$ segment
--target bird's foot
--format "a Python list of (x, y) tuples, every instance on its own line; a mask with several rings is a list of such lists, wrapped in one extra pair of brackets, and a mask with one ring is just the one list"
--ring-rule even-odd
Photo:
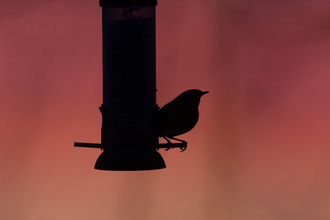
[[(161, 136), (168, 142), (165, 144), (159, 144), (159, 146), (165, 146), (160, 148), (165, 148), (165, 151), (167, 151), (172, 148), (174, 149), (175, 148), (180, 148), (181, 152), (185, 151), (187, 147), (187, 143), (186, 141), (171, 137), (169, 138), (175, 140), (180, 141), (180, 143), (173, 143), (169, 140), (170, 139), (164, 136)], [(158, 147), (157, 149), (159, 149)]]
[(186, 141), (182, 141), (182, 144), (184, 144), (184, 146), (180, 147), (181, 152), (185, 151), (187, 147), (187, 142)]
[(183, 140), (177, 138), (171, 137), (171, 139), (176, 140), (182, 143), (179, 144), (181, 145), (180, 148), (181, 152), (185, 151), (187, 147), (187, 142)]
[(173, 148), (172, 143), (168, 138), (164, 137), (163, 138), (167, 141), (167, 145), (169, 145), (168, 148), (165, 149), (165, 151), (167, 151), (172, 148)]

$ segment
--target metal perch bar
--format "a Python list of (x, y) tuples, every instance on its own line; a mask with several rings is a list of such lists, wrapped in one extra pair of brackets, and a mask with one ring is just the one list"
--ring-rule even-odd
[[(169, 148), (185, 148), (187, 147), (187, 143), (174, 143), (170, 144), (164, 143), (160, 143), (157, 148), (164, 148), (168, 149)], [(78, 142), (74, 142), (74, 147), (79, 147), (94, 148), (98, 148), (103, 149), (102, 144), (96, 143), (88, 143)]]
[(100, 149), (104, 148), (102, 146), (102, 144), (96, 143), (86, 143), (78, 142), (74, 142), (74, 147), (79, 147), (94, 148), (102, 148)]
[(157, 148), (185, 148), (187, 147), (187, 143), (174, 143), (170, 144), (164, 143), (160, 143)]

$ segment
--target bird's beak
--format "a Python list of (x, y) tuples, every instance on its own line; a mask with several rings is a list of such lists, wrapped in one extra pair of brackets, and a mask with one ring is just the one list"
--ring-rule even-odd
[(209, 93), (209, 91), (205, 91), (201, 93), (203, 94), (202, 95)]

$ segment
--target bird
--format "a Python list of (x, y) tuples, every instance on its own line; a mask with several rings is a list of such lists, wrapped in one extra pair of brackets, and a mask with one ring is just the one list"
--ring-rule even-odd
[[(156, 134), (160, 137), (165, 139), (169, 145), (173, 143), (169, 139), (177, 140), (183, 143), (185, 147), (181, 147), (181, 152), (185, 150), (187, 142), (174, 137), (188, 132), (194, 128), (198, 121), (199, 117), (199, 113), (198, 108), (200, 101), (201, 97), (210, 91), (203, 91), (196, 89), (191, 89), (182, 93), (173, 100), (165, 105), (157, 111), (155, 119), (155, 126)], [(171, 149), (170, 145), (166, 150)]]

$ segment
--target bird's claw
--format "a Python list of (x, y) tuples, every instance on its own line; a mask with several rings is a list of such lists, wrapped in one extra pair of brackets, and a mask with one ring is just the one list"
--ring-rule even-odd
[(182, 143), (186, 146), (180, 147), (181, 152), (185, 151), (187, 147), (187, 143), (188, 142), (184, 141)]
[(168, 140), (167, 145), (170, 145), (169, 147), (164, 150), (167, 151), (171, 149), (172, 148), (174, 147), (172, 145), (171, 147), (172, 143), (169, 141)]
[(167, 151), (172, 148), (175, 148), (179, 147), (181, 151), (182, 152), (186, 150), (187, 146), (187, 142), (183, 140), (177, 139), (172, 137), (170, 138), (181, 142), (181, 143), (174, 144), (167, 138), (163, 136), (162, 136), (167, 142), (167, 148), (164, 150)]
[(169, 145), (169, 147), (164, 150), (167, 151), (172, 148), (174, 147), (170, 145), (172, 145), (172, 142), (166, 138), (164, 136), (163, 138), (167, 141), (167, 145)]

